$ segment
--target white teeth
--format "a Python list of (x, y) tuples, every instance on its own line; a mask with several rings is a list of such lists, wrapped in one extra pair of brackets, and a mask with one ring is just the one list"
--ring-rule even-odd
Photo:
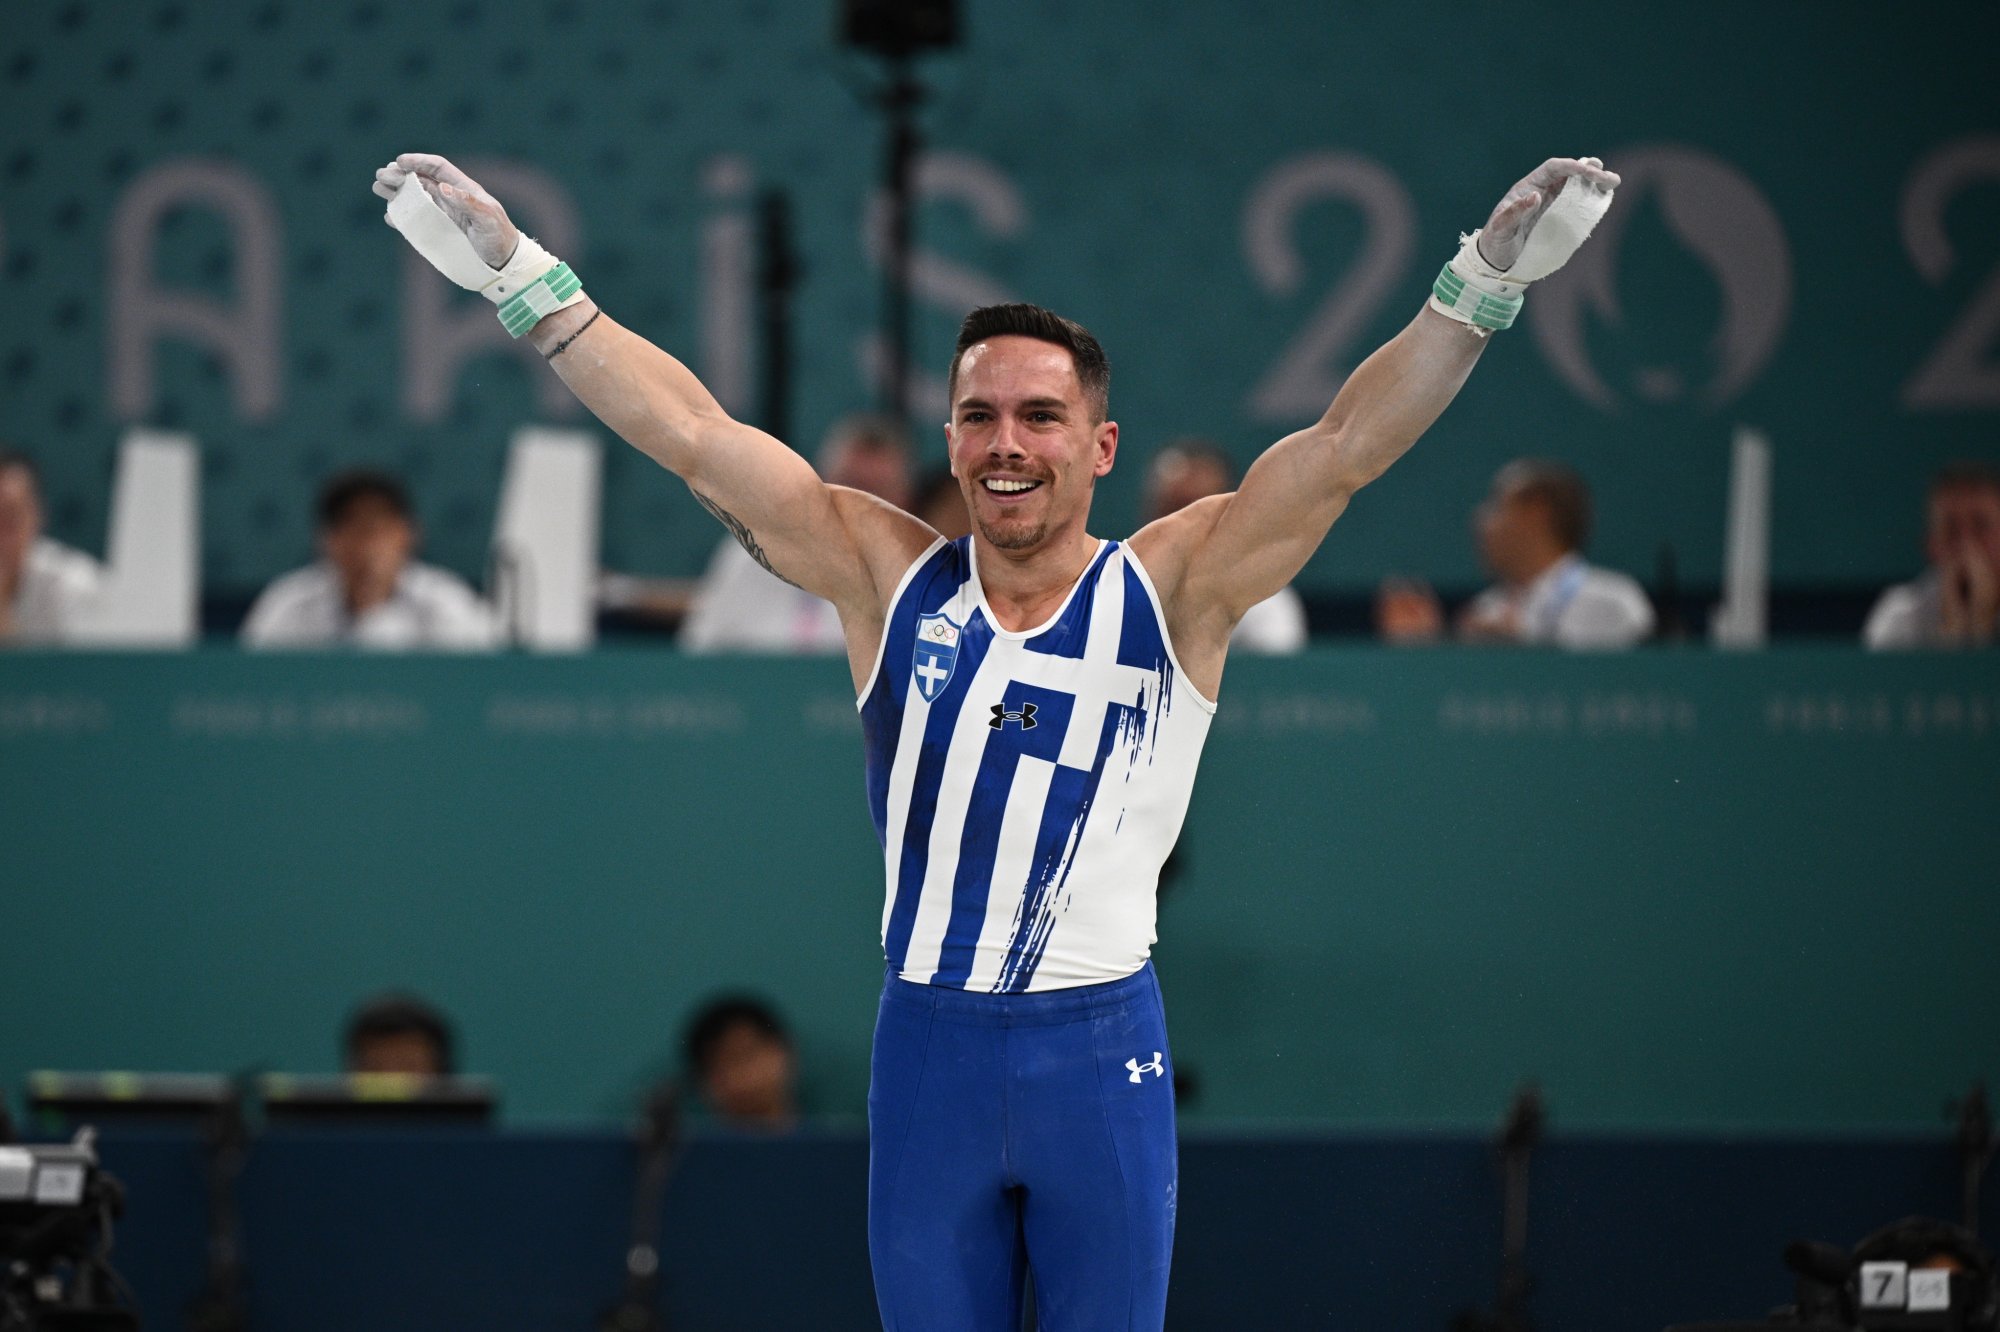
[(1023, 481), (1005, 480), (997, 478), (988, 478), (983, 482), (987, 489), (999, 493), (1016, 493), (1030, 490), (1040, 483), (1036, 481)]

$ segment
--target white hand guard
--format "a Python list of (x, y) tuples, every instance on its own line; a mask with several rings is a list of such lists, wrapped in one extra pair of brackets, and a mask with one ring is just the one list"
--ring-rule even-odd
[(578, 277), (534, 240), (523, 233), (515, 251), (502, 268), (496, 270), (485, 263), (456, 224), (425, 191), (418, 176), (412, 172), (404, 181), (387, 206), (387, 219), (429, 263), (457, 285), (480, 293), (496, 304), (501, 321), (511, 335), (518, 338), (542, 318), (585, 299)]
[(1518, 315), (1526, 285), (1559, 270), (1580, 247), (1610, 207), (1614, 192), (1571, 177), (1531, 227), (1520, 254), (1504, 273), (1488, 263), (1478, 248), (1479, 230), (1461, 237), (1461, 249), (1438, 276), (1429, 305), (1443, 314), (1467, 324), (1482, 335), (1511, 326)]
[(1534, 282), (1560, 269), (1589, 236), (1611, 206), (1614, 191), (1598, 188), (1577, 177), (1571, 177), (1529, 230), (1522, 252), (1508, 271), (1508, 280), (1522, 284)]

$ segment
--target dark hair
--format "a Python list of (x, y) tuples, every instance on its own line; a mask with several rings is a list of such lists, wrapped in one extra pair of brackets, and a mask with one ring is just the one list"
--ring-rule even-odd
[(1099, 420), (1108, 419), (1109, 362), (1098, 340), (1081, 325), (1041, 307), (1021, 302), (977, 308), (965, 317), (956, 342), (947, 383), (948, 397), (955, 404), (957, 377), (965, 351), (977, 344), (998, 336), (1024, 336), (1053, 344), (1069, 351), (1087, 402)]
[(40, 480), (39, 468), (32, 457), (19, 450), (0, 444), (0, 473), (10, 469), (19, 469), (27, 474), (31, 483), (39, 490)]
[(792, 1044), (789, 1033), (773, 1007), (761, 998), (746, 994), (728, 994), (709, 999), (695, 1014), (685, 1029), (683, 1047), (687, 1067), (697, 1081), (703, 1079), (710, 1068), (717, 1045), (730, 1030), (741, 1025), (750, 1026), (762, 1036), (788, 1047)]
[(362, 1045), (374, 1039), (407, 1035), (418, 1035), (428, 1039), (436, 1050), (439, 1073), (449, 1075), (455, 1071), (455, 1040), (450, 1023), (441, 1011), (417, 996), (406, 992), (387, 992), (363, 1002), (349, 1017), (344, 1038), (344, 1052), (349, 1065), (353, 1064)]
[(340, 473), (329, 479), (322, 488), (316, 506), (318, 524), (321, 529), (331, 528), (343, 522), (355, 504), (368, 499), (375, 499), (387, 504), (396, 514), (407, 520), (413, 518), (413, 509), (407, 492), (399, 480), (384, 472), (367, 469), (357, 469)]
[(828, 431), (823, 445), (851, 442), (907, 454), (911, 447), (908, 428), (902, 420), (889, 414), (870, 412), (856, 412), (840, 418)]
[(1580, 473), (1568, 465), (1551, 460), (1528, 458), (1507, 463), (1496, 478), (1496, 487), (1505, 489), (1518, 496), (1540, 502), (1547, 508), (1558, 540), (1569, 550), (1581, 551), (1591, 535), (1593, 516), (1590, 492)]
[(1933, 496), (1949, 490), (1972, 489), (1988, 489), (2000, 491), (2000, 470), (1986, 463), (1970, 460), (1957, 460), (1940, 467), (1932, 478), (1928, 493)]

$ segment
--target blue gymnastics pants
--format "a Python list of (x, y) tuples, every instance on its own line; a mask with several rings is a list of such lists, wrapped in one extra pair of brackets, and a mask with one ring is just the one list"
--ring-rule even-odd
[(869, 1101), (871, 1141), (869, 1235), (875, 1287), (886, 1332), (1020, 1332), (1024, 1275), (1032, 1269), (1041, 1332), (1155, 1331), (1163, 1325), (1176, 1208), (1177, 1168), (1172, 1075), (1159, 988), (1150, 962), (1129, 977), (1105, 984), (1039, 993), (985, 994), (886, 979), (878, 1016)]

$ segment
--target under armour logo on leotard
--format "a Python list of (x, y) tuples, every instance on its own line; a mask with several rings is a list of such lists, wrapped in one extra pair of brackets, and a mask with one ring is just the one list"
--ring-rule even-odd
[(1037, 724), (1035, 717), (1037, 706), (1034, 702), (1025, 702), (1019, 711), (1007, 711), (1002, 703), (991, 704), (991, 717), (988, 724), (991, 729), (1000, 730), (1008, 722), (1019, 722), (1023, 730), (1033, 730)]
[(1130, 1071), (1129, 1081), (1135, 1084), (1142, 1083), (1142, 1073), (1151, 1072), (1157, 1077), (1163, 1076), (1164, 1071), (1162, 1061), (1164, 1053), (1155, 1051), (1151, 1062), (1141, 1064), (1135, 1057), (1127, 1060), (1125, 1065)]

